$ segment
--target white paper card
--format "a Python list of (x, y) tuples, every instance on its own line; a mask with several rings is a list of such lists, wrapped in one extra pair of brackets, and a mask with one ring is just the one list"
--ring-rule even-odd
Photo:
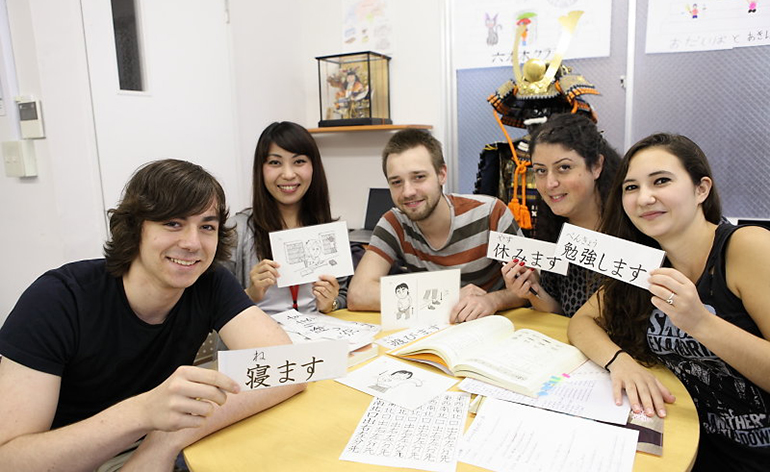
[(300, 344), (293, 344), (238, 350), (218, 351), (218, 370), (233, 379), (243, 388), (251, 390), (343, 377), (347, 374), (348, 356), (348, 342), (341, 340), (335, 341), (318, 341)]
[(313, 282), (318, 280), (319, 275), (331, 275), (335, 277), (351, 276), (354, 272), (348, 237), (347, 222), (340, 221), (330, 223), (268, 233), (274, 260), (280, 264), (278, 271), (280, 275), (277, 281), (277, 287), (283, 287)]
[(306, 340), (333, 340), (342, 339), (348, 342), (351, 351), (373, 342), (375, 335), (379, 333), (380, 325), (338, 319), (332, 316), (320, 314), (303, 314), (293, 309), (272, 315), (272, 318), (281, 325), (286, 332), (297, 334)]
[(648, 276), (651, 271), (660, 267), (665, 256), (664, 251), (566, 223), (562, 227), (557, 243), (557, 256), (565, 259), (571, 263), (616, 279), (645, 289), (649, 288)]
[(421, 406), (450, 388), (457, 383), (459, 379), (439, 374), (417, 367), (412, 363), (408, 363), (396, 360), (390, 357), (380, 357), (348, 374), (344, 379), (337, 379), (338, 382), (373, 396), (382, 398), (403, 408), (412, 410)]
[(448, 326), (443, 324), (432, 324), (434, 325), (416, 327), (402, 330), (390, 335), (381, 338), (375, 341), (378, 345), (384, 346), (388, 351), (405, 345), (411, 342), (434, 333)]
[(549, 386), (536, 398), (523, 395), (473, 379), (465, 378), (458, 386), (461, 390), (471, 393), (573, 415), (620, 425), (625, 425), (627, 421), (630, 407), (627, 397), (623, 396), (623, 405), (616, 405), (614, 401), (612, 383), (609, 373), (589, 360), (570, 373), (559, 376), (551, 381)]
[(469, 401), (469, 395), (461, 392), (447, 392), (414, 411), (406, 410), (379, 398), (373, 399), (340, 457), (343, 460), (394, 467), (416, 469), (439, 472), (454, 472), (457, 467), (457, 448), (466, 420)]
[(461, 441), (459, 461), (496, 471), (518, 471), (522, 470), (588, 472), (631, 472), (634, 462), (638, 431), (522, 405), (489, 398), (481, 406), (470, 428)]
[(506, 263), (514, 259), (525, 262), (526, 266), (563, 275), (567, 274), (569, 263), (566, 259), (560, 258), (555, 255), (556, 249), (555, 243), (494, 231), (490, 231), (487, 258), (501, 261)]
[(382, 277), (380, 281), (381, 311), (381, 322), (383, 330), (440, 324), (449, 324), (451, 309), (459, 302), (460, 282), (460, 269), (439, 271), (422, 272)]

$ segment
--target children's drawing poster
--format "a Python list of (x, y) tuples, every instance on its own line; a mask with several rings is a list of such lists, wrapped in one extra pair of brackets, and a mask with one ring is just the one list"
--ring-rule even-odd
[[(583, 12), (565, 54), (566, 59), (610, 56), (611, 0), (455, 0), (451, 3), (452, 11), (452, 57), (454, 69), (463, 69), (502, 66), (510, 66), (514, 42), (519, 41), (519, 62), (523, 63), (532, 58), (552, 60), (563, 32), (558, 18), (576, 10)], [(518, 38), (516, 32), (520, 24), (525, 26)]]
[(569, 263), (565, 258), (556, 255), (556, 244), (550, 242), (494, 231), (490, 231), (487, 257), (496, 260), (507, 263), (512, 260), (517, 259), (524, 262), (527, 267), (557, 273), (563, 275), (567, 274)]
[(342, 46), (344, 52), (375, 51), (383, 54), (390, 55), (392, 51), (392, 22), (388, 10), (389, 0), (343, 0), (342, 5), (343, 28), (342, 33)]
[(648, 7), (646, 46), (646, 53), (669, 53), (729, 49), (740, 47), (760, 46), (770, 44), (770, 1), (728, 0), (712, 0), (693, 2), (673, 2), (669, 0), (649, 0)]
[(422, 272), (382, 277), (380, 281), (381, 301), (381, 323), (383, 331), (395, 329), (436, 324), (449, 324), (451, 309), (459, 302), (460, 282), (460, 269), (442, 271)]
[(354, 272), (349, 244), (347, 224), (343, 221), (329, 223), (269, 233), (270, 242), (274, 260), (280, 264), (278, 271), (280, 275), (277, 281), (277, 287), (283, 287), (318, 281), (319, 275), (331, 275), (335, 277), (351, 276)]
[(556, 255), (566, 259), (571, 263), (644, 289), (649, 289), (648, 279), (651, 271), (660, 267), (665, 257), (664, 251), (566, 223), (562, 227), (557, 243)]

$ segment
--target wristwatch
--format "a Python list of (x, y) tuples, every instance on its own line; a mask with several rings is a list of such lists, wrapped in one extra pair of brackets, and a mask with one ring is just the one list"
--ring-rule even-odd
[(330, 311), (336, 311), (339, 307), (339, 305), (337, 299), (335, 298), (332, 303), (332, 306)]

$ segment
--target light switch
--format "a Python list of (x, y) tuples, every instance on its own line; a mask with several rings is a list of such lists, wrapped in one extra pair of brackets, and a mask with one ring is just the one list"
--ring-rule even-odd
[(24, 139), (38, 139), (45, 138), (45, 134), (44, 130), (41, 105), (39, 100), (17, 100), (17, 107), (18, 107), (21, 136)]
[(2, 142), (2, 150), (5, 173), (6, 177), (32, 177), (37, 176), (37, 170), (34, 145), (33, 141), (25, 140), (20, 140), (16, 141), (8, 141)]

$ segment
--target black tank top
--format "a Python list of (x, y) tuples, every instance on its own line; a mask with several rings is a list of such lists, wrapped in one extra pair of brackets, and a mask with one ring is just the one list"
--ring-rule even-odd
[[(732, 460), (730, 470), (762, 470), (770, 464), (770, 394), (753, 383), (710, 351), (698, 341), (676, 327), (662, 311), (655, 309), (651, 316), (647, 334), (648, 343), (655, 354), (683, 383), (692, 397), (698, 411), (702, 434), (701, 453), (704, 447), (704, 439)], [(725, 251), (729, 238), (739, 227), (728, 224), (721, 224), (717, 227), (714, 242), (703, 273), (696, 284), (700, 299), (711, 313), (757, 336), (762, 336), (758, 327), (746, 311), (741, 300), (728, 289), (726, 281)]]

